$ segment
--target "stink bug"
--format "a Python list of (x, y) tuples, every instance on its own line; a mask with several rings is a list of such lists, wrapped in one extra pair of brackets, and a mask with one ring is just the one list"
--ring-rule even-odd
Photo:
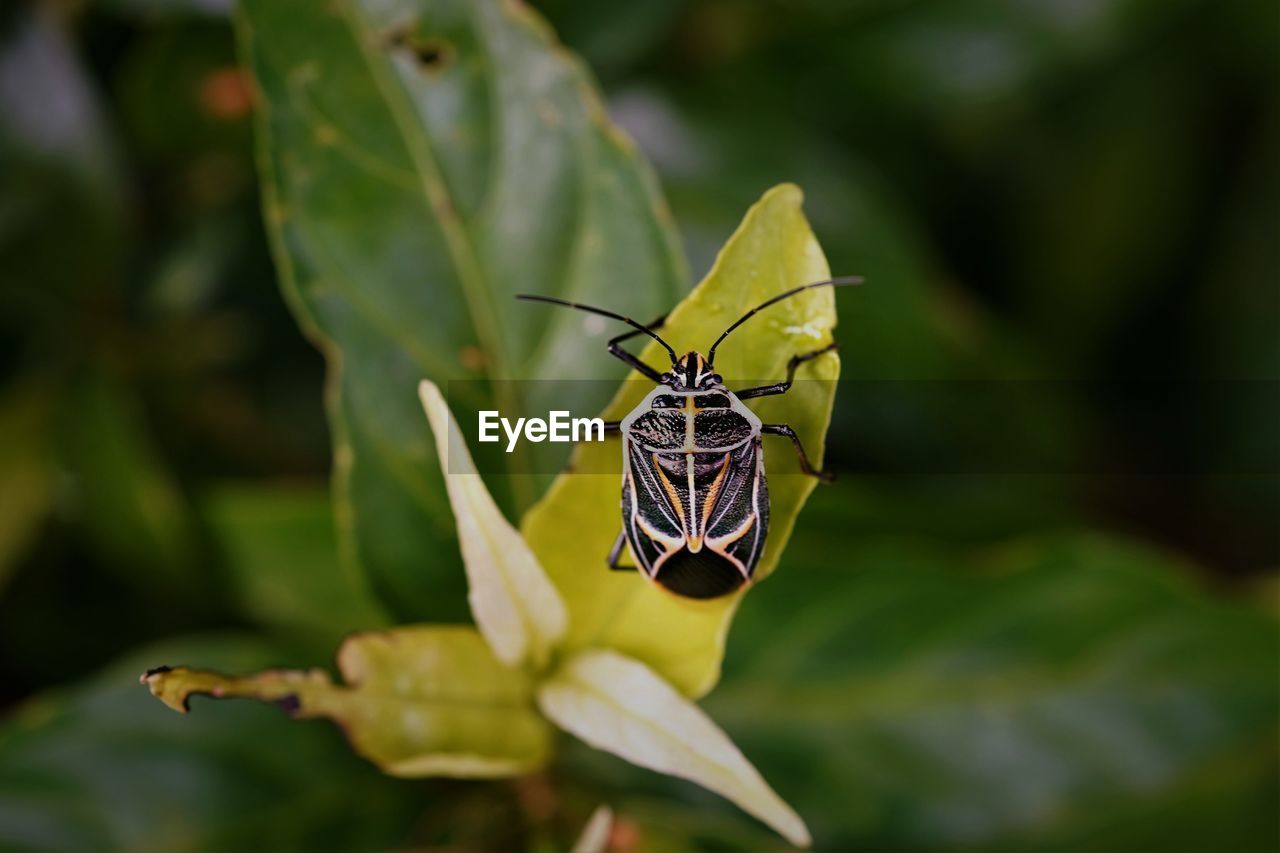
[[(609, 352), (658, 385), (621, 421), (605, 422), (605, 432), (619, 432), (623, 440), (622, 529), (606, 560), (610, 569), (631, 570), (619, 563), (624, 542), (629, 545), (643, 575), (676, 595), (707, 600), (728, 594), (749, 583), (764, 546), (769, 520), (768, 488), (761, 445), (762, 435), (778, 435), (791, 439), (804, 472), (828, 482), (832, 476), (813, 467), (795, 431), (788, 424), (765, 424), (742, 400), (785, 393), (791, 388), (798, 365), (836, 349), (836, 343), (790, 358), (785, 381), (731, 392), (714, 369), (715, 349), (733, 331), (759, 311), (812, 287), (858, 285), (860, 277), (833, 279), (793, 288), (760, 304), (727, 327), (704, 356), (694, 350), (680, 357), (657, 332), (666, 316), (645, 325), (613, 312), (552, 297), (519, 294), (518, 299), (556, 304), (618, 320), (634, 328), (608, 341)], [(665, 348), (672, 368), (660, 373), (620, 345), (640, 333), (649, 336)]]

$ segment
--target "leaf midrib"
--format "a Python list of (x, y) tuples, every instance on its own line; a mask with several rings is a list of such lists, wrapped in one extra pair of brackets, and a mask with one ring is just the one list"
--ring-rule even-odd
[[(518, 698), (481, 700), (458, 695), (425, 696), (409, 696), (389, 690), (381, 690), (358, 685), (354, 686), (331, 684), (332, 695), (336, 698), (360, 700), (361, 704), (368, 703), (388, 705), (403, 705), (422, 706), (429, 710), (470, 711), (506, 711), (536, 715), (536, 709), (531, 700)], [(327, 715), (325, 708), (318, 708), (317, 713)]]
[[(486, 277), (475, 246), (460, 217), (460, 210), (446, 184), (436, 156), (425, 133), (414, 133), (413, 112), (406, 103), (403, 89), (393, 80), (389, 79), (382, 59), (372, 54), (372, 33), (351, 0), (336, 0), (339, 10), (375, 85), (387, 106), (401, 141), (412, 162), (419, 183), (443, 236), (479, 343), (488, 356), (489, 376), (509, 377), (508, 358), (502, 344), (502, 336), (496, 312), (487, 298)], [(499, 408), (508, 411), (523, 411), (511, 382), (495, 382), (492, 387)], [(512, 484), (518, 504), (523, 508), (531, 503), (530, 485), (525, 477), (514, 477)], [(527, 461), (521, 454), (513, 454), (509, 462), (513, 473), (529, 473), (521, 470)]]
[(490, 307), (483, 298), (485, 279), (475, 247), (457, 215), (458, 209), (446, 185), (434, 152), (424, 134), (412, 133), (413, 123), (407, 115), (403, 92), (395, 82), (388, 79), (382, 60), (371, 54), (371, 32), (351, 0), (337, 0), (342, 16), (376, 87), (383, 97), (402, 143), (412, 162), (419, 184), (440, 227), (467, 303), (478, 337), (500, 368), (505, 365), (505, 355), (500, 346), (496, 320)]

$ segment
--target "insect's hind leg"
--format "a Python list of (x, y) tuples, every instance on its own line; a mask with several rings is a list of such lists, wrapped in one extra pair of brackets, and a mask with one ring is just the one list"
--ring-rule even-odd
[(619, 564), (624, 546), (625, 546), (625, 531), (620, 531), (615, 542), (606, 558), (606, 562), (609, 569), (616, 571), (636, 571), (636, 566), (624, 566)]
[(784, 424), (766, 424), (761, 427), (761, 434), (778, 435), (788, 437), (792, 442), (796, 450), (801, 468), (804, 473), (816, 477), (823, 482), (831, 482), (836, 478), (833, 473), (816, 469), (811, 463), (799, 438), (791, 426)]
[(814, 359), (828, 352), (838, 350), (839, 344), (834, 342), (824, 347), (810, 352), (795, 355), (788, 362), (786, 379), (781, 382), (742, 390), (734, 392), (739, 399), (747, 399), (786, 393), (792, 386), (797, 368), (801, 364)]

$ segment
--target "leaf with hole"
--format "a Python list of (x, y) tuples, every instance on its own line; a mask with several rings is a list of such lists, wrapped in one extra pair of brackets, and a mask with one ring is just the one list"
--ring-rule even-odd
[[(548, 319), (511, 298), (523, 290), (607, 303), (645, 317), (656, 314), (687, 286), (680, 251), (651, 174), (630, 143), (610, 123), (589, 76), (526, 5), (495, 0), (424, 0), (392, 5), (364, 0), (249, 0), (238, 7), (239, 40), (256, 85), (265, 213), (284, 290), (301, 324), (327, 355), (340, 535), (384, 602), (404, 619), (458, 620), (465, 617), (458, 549), (438, 466), (414, 393), (419, 379), (607, 378), (622, 373), (569, 316)], [(490, 402), (511, 416), (549, 409), (538, 386), (498, 382), (496, 401), (454, 401), (455, 407)], [(508, 509), (530, 504), (537, 480), (521, 476), (501, 483), (523, 493), (497, 498)], [(593, 383), (575, 383), (588, 397), (556, 408), (598, 406)], [(533, 459), (516, 453), (503, 460), (514, 471), (532, 469)]]

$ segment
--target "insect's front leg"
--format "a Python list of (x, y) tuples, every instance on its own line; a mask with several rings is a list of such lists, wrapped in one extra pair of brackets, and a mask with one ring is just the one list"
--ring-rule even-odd
[(825, 347), (809, 352), (795, 355), (788, 362), (786, 379), (782, 382), (752, 388), (734, 392), (739, 399), (747, 399), (786, 393), (792, 386), (796, 370), (800, 364), (816, 358), (828, 352), (838, 350), (838, 343), (833, 342)]
[[(638, 330), (632, 330), (610, 339), (608, 343), (608, 352), (654, 382), (661, 384), (662, 380), (661, 373), (643, 362), (634, 354), (622, 348), (621, 343), (642, 333)], [(667, 318), (666, 313), (655, 320), (645, 325), (650, 329), (655, 331), (660, 328)]]
[(811, 463), (799, 438), (791, 426), (784, 424), (766, 424), (761, 427), (761, 434), (778, 435), (788, 437), (792, 442), (797, 452), (801, 469), (804, 473), (816, 477), (823, 482), (832, 482), (835, 478), (833, 473), (816, 469)]

